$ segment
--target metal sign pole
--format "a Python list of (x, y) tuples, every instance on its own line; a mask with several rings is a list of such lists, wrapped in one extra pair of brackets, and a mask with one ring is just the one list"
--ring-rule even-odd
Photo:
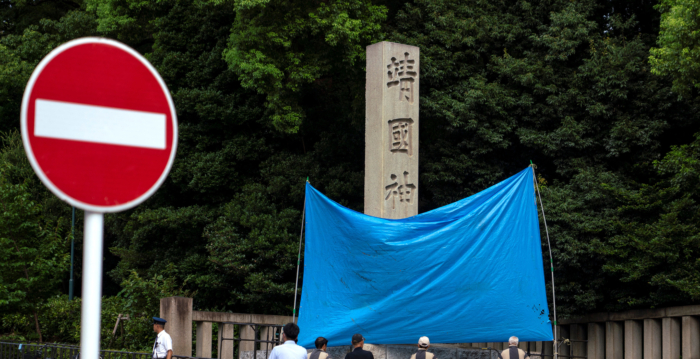
[(69, 293), (69, 301), (72, 301), (74, 296), (74, 278), (73, 274), (74, 270), (74, 251), (75, 229), (75, 207), (72, 207), (72, 224), (71, 253), (71, 265), (70, 270)]
[(103, 231), (104, 213), (85, 211), (84, 226), (83, 263), (82, 294), (81, 323), (81, 359), (98, 359), (100, 348), (101, 305), (102, 283)]

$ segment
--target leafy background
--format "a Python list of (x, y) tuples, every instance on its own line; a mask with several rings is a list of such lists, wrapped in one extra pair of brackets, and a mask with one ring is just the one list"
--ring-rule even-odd
[[(292, 310), (298, 239), (305, 178), (335, 201), (361, 212), (363, 208), (365, 46), (382, 40), (404, 43), (421, 47), (420, 174), (420, 213), (475, 193), (523, 169), (532, 161), (536, 164), (551, 236), (556, 274), (558, 312), (563, 317), (589, 312), (690, 304), (700, 300), (699, 184), (700, 148), (697, 82), (697, 1), (544, 0), (456, 1), (438, 0), (229, 0), (0, 0), (0, 130), (3, 134), (0, 162), (0, 331), (8, 339), (78, 342), (80, 300), (67, 301), (71, 209), (48, 193), (29, 168), (17, 131), (22, 92), (31, 73), (43, 56), (63, 42), (83, 36), (104, 36), (122, 41), (146, 56), (162, 75), (176, 103), (180, 129), (180, 147), (169, 178), (153, 197), (134, 210), (105, 216), (105, 272), (103, 294), (103, 345), (142, 351), (152, 340), (148, 318), (157, 314), (159, 297), (182, 294), (194, 297), (194, 309), (288, 315)], [(78, 211), (76, 229), (76, 295), (80, 296), (82, 212)], [(118, 313), (131, 315), (124, 336), (109, 340)]]

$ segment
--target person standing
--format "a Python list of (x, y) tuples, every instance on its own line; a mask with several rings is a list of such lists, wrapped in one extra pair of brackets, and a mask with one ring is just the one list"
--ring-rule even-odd
[(529, 358), (526, 353), (522, 350), (518, 348), (519, 338), (515, 336), (511, 336), (509, 339), (509, 348), (503, 351), (502, 351), (501, 355), (503, 359), (522, 359)]
[(284, 343), (273, 348), (271, 353), (269, 359), (307, 359), (307, 350), (304, 348), (296, 344), (297, 337), (300, 331), (299, 327), (293, 323), (288, 323), (283, 327), (282, 338)]
[(164, 330), (164, 326), (167, 321), (161, 318), (153, 317), (153, 329), (157, 336), (154, 343), (153, 350), (152, 358), (157, 359), (171, 359), (173, 354), (172, 347), (172, 339), (170, 335)]
[(315, 342), (315, 345), (316, 349), (309, 355), (309, 359), (330, 359), (327, 352), (326, 352), (328, 340), (326, 338), (322, 337), (318, 337)]
[(413, 354), (410, 359), (436, 359), (433, 353), (431, 353), (427, 352), (427, 350), (430, 346), (429, 338), (426, 336), (424, 336), (419, 338), (418, 345), (418, 349), (417, 353)]
[(346, 354), (345, 359), (374, 359), (373, 354), (369, 351), (363, 350), (364, 341), (364, 337), (360, 334), (354, 334), (352, 337), (352, 343), (353, 349), (350, 353)]

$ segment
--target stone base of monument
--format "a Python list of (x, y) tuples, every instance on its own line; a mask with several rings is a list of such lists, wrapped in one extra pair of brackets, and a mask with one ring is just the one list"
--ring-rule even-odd
[[(498, 357), (495, 351), (489, 351), (481, 349), (471, 348), (437, 347), (430, 347), (429, 352), (434, 353), (437, 359), (497, 359)], [(375, 359), (410, 359), (411, 355), (417, 351), (416, 345), (381, 345), (365, 344), (364, 349), (372, 352)], [(344, 359), (346, 354), (350, 351), (351, 346), (341, 346), (337, 347), (329, 347), (327, 351), (331, 359)], [(258, 350), (253, 358), (253, 351), (245, 351), (241, 353), (241, 359), (269, 359), (270, 351), (262, 351)], [(313, 351), (309, 349), (309, 354)]]

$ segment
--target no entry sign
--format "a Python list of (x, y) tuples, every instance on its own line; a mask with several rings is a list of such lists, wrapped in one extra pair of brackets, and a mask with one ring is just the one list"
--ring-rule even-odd
[(104, 212), (116, 212), (134, 207), (154, 193), (166, 178), (174, 160), (177, 144), (177, 123), (175, 109), (167, 88), (155, 69), (136, 51), (116, 41), (100, 38), (82, 38), (63, 44), (45, 57), (35, 69), (26, 87), (21, 108), (21, 128), (24, 147), (31, 165), (43, 183), (57, 196), (74, 206), (85, 210), (81, 319), (81, 359), (99, 359), (100, 333)]
[(134, 50), (116, 41), (100, 38), (82, 38), (64, 44), (53, 51), (37, 66), (26, 87), (21, 110), (21, 129), (25, 149), (32, 166), (44, 184), (55, 194), (75, 207), (94, 212), (116, 212), (134, 207), (154, 193), (166, 178), (174, 159), (177, 145), (177, 123), (175, 109), (167, 87), (157, 72), (149, 62)]

